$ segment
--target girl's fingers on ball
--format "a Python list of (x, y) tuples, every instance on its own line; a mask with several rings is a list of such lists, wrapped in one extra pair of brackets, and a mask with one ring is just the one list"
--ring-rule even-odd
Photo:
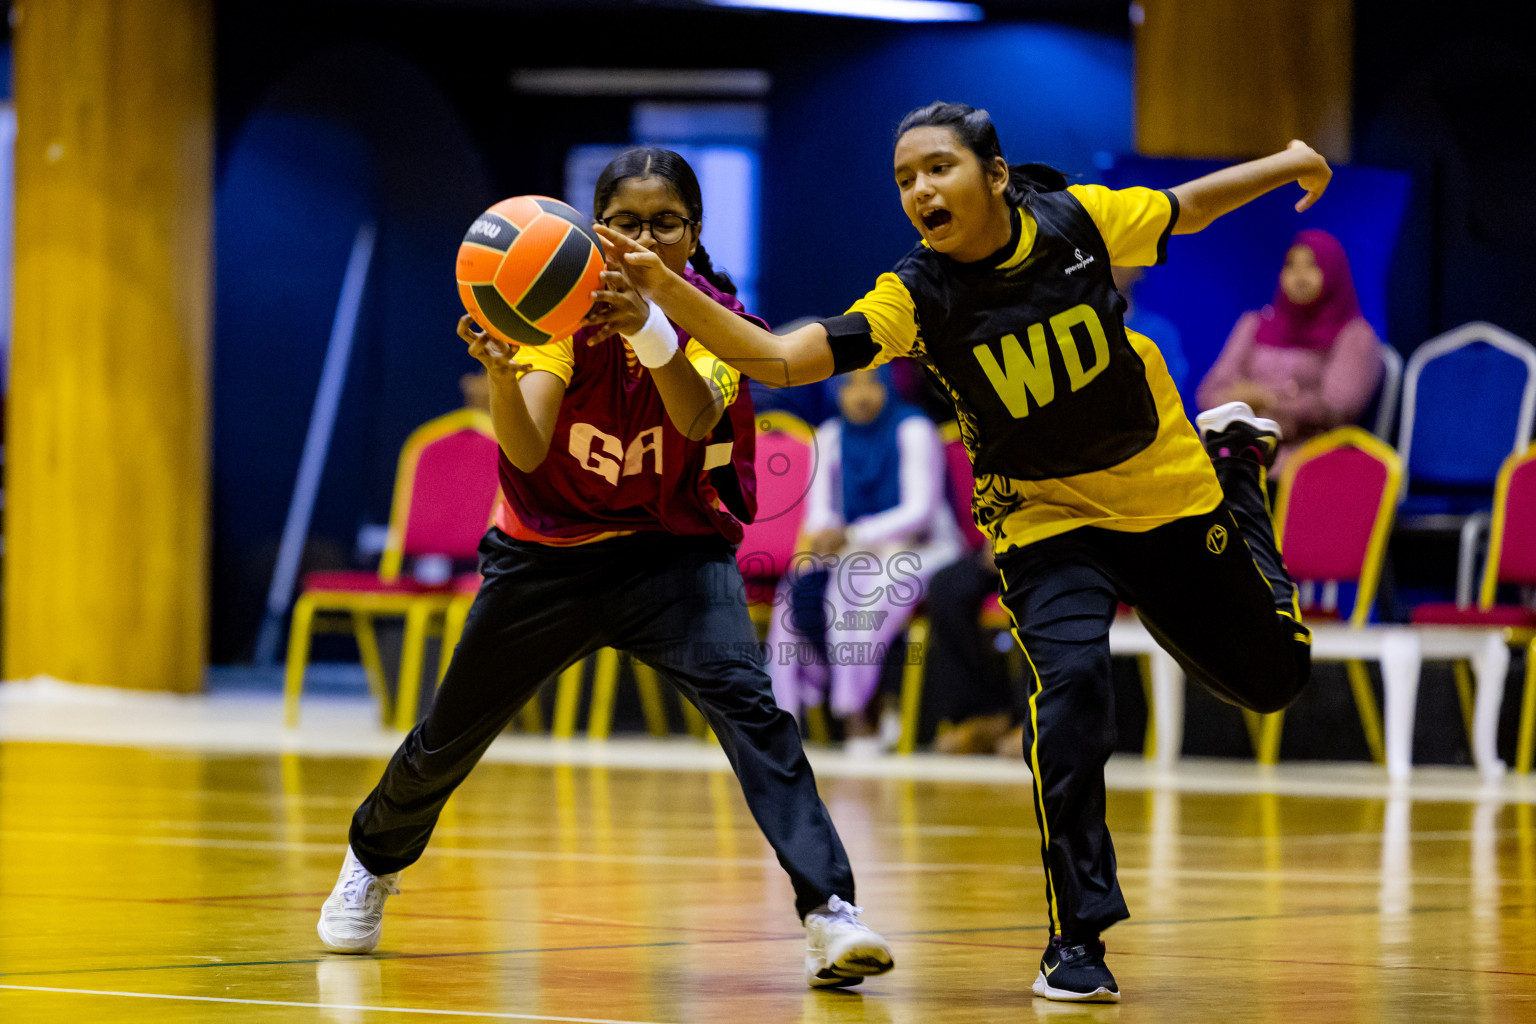
[(458, 320), (457, 332), (461, 338), (472, 343), (478, 339), (485, 337), (485, 333), (477, 329), (477, 325), (470, 315), (465, 314)]

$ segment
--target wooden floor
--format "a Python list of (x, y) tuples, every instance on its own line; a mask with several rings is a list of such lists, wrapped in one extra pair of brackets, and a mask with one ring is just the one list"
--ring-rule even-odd
[(0, 742), (0, 1022), (395, 1021), (415, 1019), (646, 1022), (827, 1022), (1130, 1021), (1313, 1022), (1536, 1021), (1536, 808), (1526, 802), (1194, 792), (1168, 788), (1110, 792), (1110, 817), (1133, 917), (1105, 936), (1125, 1000), (1119, 1006), (1077, 1007), (1034, 1000), (1029, 991), (1045, 929), (1038, 838), (1024, 784), (825, 776), (821, 788), (852, 856), (867, 921), (892, 941), (898, 969), (851, 992), (809, 992), (801, 979), (802, 938), (787, 883), (758, 834), (728, 772), (486, 762), (453, 800), (428, 852), (388, 905), (383, 943), (374, 957), (327, 956), (315, 940), (315, 917), (340, 865), (349, 813), (377, 777), (382, 760)]

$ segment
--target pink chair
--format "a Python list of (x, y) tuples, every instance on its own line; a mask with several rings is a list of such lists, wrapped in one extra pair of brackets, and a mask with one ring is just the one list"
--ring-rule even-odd
[(957, 425), (953, 420), (941, 426), (941, 434), (944, 440), (948, 487), (948, 495), (953, 513), (960, 529), (968, 551), (974, 551), (987, 541), (976, 525), (971, 504), (974, 482), (973, 470), (969, 454), (960, 438)]
[[(1536, 444), (1506, 458), (1497, 477), (1489, 544), (1477, 607), (1463, 609), (1452, 603), (1432, 603), (1414, 607), (1412, 617), (1414, 624), (1494, 626), (1508, 629), (1508, 639), (1526, 646), (1526, 667), (1517, 744), (1516, 771), (1528, 774), (1536, 757), (1536, 610), (1525, 604), (1495, 604), (1499, 584), (1513, 584), (1525, 588), (1536, 586)], [(1470, 735), (1472, 730), (1470, 688), (1462, 663), (1458, 663), (1458, 688)]]
[(756, 454), (758, 512), (754, 522), (746, 525), (737, 556), (753, 621), (761, 628), (769, 621), (779, 580), (786, 574), (798, 548), (799, 533), (816, 461), (815, 430), (803, 420), (779, 409), (758, 414)]
[[(1276, 533), (1287, 567), (1304, 592), (1320, 589), (1323, 594), (1335, 593), (1339, 582), (1355, 583), (1356, 595), (1347, 621), (1350, 631), (1364, 631), (1371, 614), (1399, 494), (1402, 467), (1394, 449), (1361, 428), (1350, 426), (1334, 430), (1308, 441), (1289, 458), (1281, 478), (1275, 512)], [(1375, 761), (1387, 762), (1387, 744), (1365, 664), (1352, 657), (1345, 662), (1367, 742)], [(1259, 762), (1273, 765), (1278, 759), (1283, 712), (1261, 715), (1246, 713)], [(1302, 614), (1307, 618), (1338, 618), (1338, 611), (1326, 600), (1306, 603)], [(1393, 750), (1399, 741), (1411, 741), (1411, 737), (1394, 737)], [(1314, 658), (1322, 656), (1319, 645), (1314, 644)], [(1397, 696), (1388, 688), (1389, 704)]]
[[(1277, 536), (1292, 577), (1299, 581), (1355, 582), (1356, 595), (1348, 622), (1357, 629), (1369, 620), (1393, 519), (1400, 468), (1393, 449), (1361, 429), (1347, 426), (1308, 443), (1290, 460), (1283, 474), (1275, 514)], [(1338, 614), (1325, 598), (1303, 607), (1305, 616), (1335, 618)]]
[[(490, 519), (498, 489), (496, 463), (498, 447), (488, 413), (464, 408), (428, 421), (409, 435), (400, 453), (385, 549), (377, 571), (330, 571), (307, 573), (293, 611), (285, 684), (285, 720), (289, 726), (297, 726), (303, 678), (317, 615), (347, 613), (366, 673), (384, 719), (405, 730), (415, 722), (426, 639), (447, 610), (453, 595), (453, 579), (425, 582), (401, 573), (406, 560), (430, 557), (458, 561), (473, 560)], [(372, 621), (379, 615), (404, 617), (405, 625), (397, 698), (392, 716)]]

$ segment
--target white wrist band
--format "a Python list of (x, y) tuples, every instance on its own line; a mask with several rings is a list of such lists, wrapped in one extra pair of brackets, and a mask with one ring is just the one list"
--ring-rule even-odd
[(669, 362), (678, 349), (678, 338), (675, 330), (662, 311), (655, 303), (651, 301), (649, 316), (644, 326), (634, 334), (625, 336), (641, 364), (648, 368), (658, 368)]

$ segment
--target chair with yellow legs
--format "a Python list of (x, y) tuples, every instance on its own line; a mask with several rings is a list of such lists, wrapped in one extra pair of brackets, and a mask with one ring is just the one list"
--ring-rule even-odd
[[(428, 557), (454, 562), (472, 560), (490, 517), (497, 490), (496, 456), (498, 448), (487, 412), (463, 409), (432, 419), (412, 432), (402, 447), (398, 463), (386, 545), (377, 571), (326, 571), (307, 574), (293, 611), (285, 680), (285, 724), (298, 725), (302, 687), (313, 633), (323, 618), (344, 615), (356, 639), (371, 691), (379, 701), (382, 719), (406, 730), (415, 722), (426, 642), (445, 617), (453, 596), (451, 578), (424, 581), (404, 572), (408, 559), (417, 564)], [(389, 701), (374, 628), (378, 616), (405, 620), (397, 700)]]
[[(753, 523), (746, 525), (737, 556), (750, 615), (762, 642), (775, 609), (779, 583), (800, 549), (800, 528), (804, 514), (804, 504), (816, 466), (815, 427), (799, 417), (784, 410), (767, 410), (756, 415), (756, 470), (758, 511)], [(824, 708), (819, 705), (804, 708), (808, 736), (815, 742), (827, 742), (829, 734)], [(685, 702), (691, 730), (704, 728), (702, 717)]]
[[(1369, 673), (1356, 652), (1361, 643), (1382, 664), (1389, 711), (1406, 712), (1411, 726), (1412, 709), (1401, 707), (1403, 699), (1412, 700), (1399, 685), (1394, 646), (1401, 638), (1402, 630), (1367, 630), (1400, 490), (1401, 464), (1393, 448), (1362, 429), (1342, 426), (1309, 441), (1292, 453), (1282, 472), (1275, 512), (1276, 536), (1291, 576), (1306, 590), (1305, 583), (1321, 584), (1324, 593), (1336, 593), (1337, 583), (1353, 583), (1357, 591), (1347, 623), (1351, 635), (1344, 661), (1368, 746), (1377, 763), (1388, 762), (1388, 747), (1412, 738), (1395, 731), (1389, 744), (1370, 684)], [(1266, 715), (1245, 712), (1259, 763), (1277, 763), (1284, 712)], [(1337, 612), (1320, 605), (1302, 608), (1303, 618), (1337, 618)], [(1314, 660), (1331, 660), (1330, 645), (1314, 640)], [(1415, 660), (1412, 687), (1417, 685)]]
[[(1497, 477), (1486, 557), (1477, 606), (1463, 609), (1453, 604), (1424, 604), (1412, 610), (1415, 624), (1494, 627), (1504, 629), (1507, 642), (1525, 648), (1526, 659), (1516, 751), (1516, 771), (1530, 773), (1536, 754), (1536, 611), (1529, 599), (1536, 584), (1536, 444), (1506, 458)], [(1457, 682), (1467, 734), (1475, 739), (1479, 730), (1465, 662), (1457, 661)], [(1521, 603), (1496, 604), (1500, 585), (1519, 586), (1528, 600)], [(1496, 729), (1496, 722), (1480, 724), (1484, 733)]]

